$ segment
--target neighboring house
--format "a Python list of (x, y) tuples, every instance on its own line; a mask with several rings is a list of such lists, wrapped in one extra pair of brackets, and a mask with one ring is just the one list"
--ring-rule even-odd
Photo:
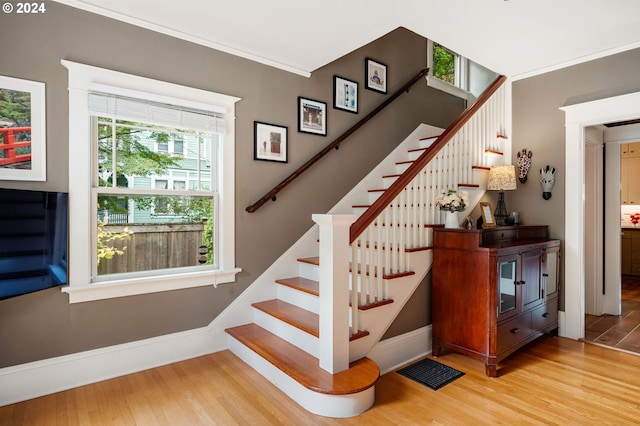
[[(359, 131), (349, 142), (318, 164), (314, 170), (254, 215), (243, 210), (332, 140), (358, 117), (331, 109), (333, 74), (361, 80), (363, 59), (371, 55), (389, 66), (389, 87), (397, 88), (427, 64), (424, 38), (401, 28), (329, 64), (307, 79), (251, 61), (52, 2), (38, 19), (3, 21), (0, 34), (23, 34), (0, 52), (30, 52), (26, 57), (0, 63), (0, 74), (47, 83), (47, 182), (27, 183), (34, 187), (67, 189), (70, 172), (87, 165), (72, 162), (66, 135), (74, 132), (74, 123), (69, 123), (67, 73), (60, 60), (67, 59), (241, 98), (235, 116), (230, 121), (235, 128), (235, 192), (229, 195), (236, 211), (233, 239), (237, 266), (243, 270), (234, 283), (176, 290), (69, 305), (68, 295), (56, 288), (0, 302), (0, 395), (8, 402), (12, 397), (10, 388), (2, 384), (18, 373), (31, 370), (41, 383), (40, 369), (53, 364), (71, 366), (87, 352), (103, 354), (109, 349), (149, 338), (146, 345), (136, 345), (137, 359), (146, 360), (165, 336), (176, 335), (188, 343), (175, 348), (176, 358), (225, 349), (226, 341), (199, 342), (198, 335), (311, 226), (311, 214), (326, 211), (421, 122), (445, 128), (465, 107), (461, 99), (432, 88), (417, 86), (408, 95), (421, 97), (420, 102), (399, 100), (388, 114)], [(593, 99), (640, 90), (640, 50), (636, 49), (567, 68), (513, 82), (513, 108), (512, 153), (527, 148), (534, 152), (532, 172), (548, 163), (560, 169), (552, 199), (544, 201), (535, 175), (506, 198), (510, 210), (519, 210), (522, 223), (548, 224), (553, 238), (565, 239), (564, 183), (577, 177), (565, 173), (564, 119), (560, 107), (577, 99)], [(263, 121), (289, 127), (289, 163), (254, 161), (253, 121)], [(328, 103), (328, 138), (296, 132), (296, 97), (305, 95)], [(386, 339), (428, 327), (429, 309), (427, 291), (418, 291), (382, 339)], [(146, 179), (144, 185), (190, 185), (189, 174), (198, 163), (184, 161), (184, 168), (172, 170), (166, 175)], [(378, 106), (385, 96), (363, 89), (360, 94), (360, 111), (368, 111)], [(97, 378), (90, 367), (77, 366), (76, 373), (88, 381)]]

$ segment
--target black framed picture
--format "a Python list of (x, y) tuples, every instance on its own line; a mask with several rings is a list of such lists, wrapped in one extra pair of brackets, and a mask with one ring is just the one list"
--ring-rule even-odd
[(338, 76), (334, 76), (334, 108), (343, 110), (358, 114), (358, 83)]
[(298, 97), (298, 128), (299, 132), (309, 133), (326, 136), (327, 132), (327, 107), (325, 102), (318, 101), (302, 97)]
[(286, 163), (288, 160), (288, 142), (287, 134), (288, 128), (284, 126), (254, 121), (254, 160), (282, 162)]
[(369, 58), (365, 58), (365, 79), (366, 83), (365, 87), (369, 90), (371, 90), (386, 94), (387, 92), (387, 66), (384, 64)]

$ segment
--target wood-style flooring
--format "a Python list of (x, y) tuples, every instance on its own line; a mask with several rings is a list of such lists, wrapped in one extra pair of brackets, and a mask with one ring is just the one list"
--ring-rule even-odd
[(640, 354), (640, 277), (622, 275), (622, 314), (618, 316), (614, 315), (604, 315), (600, 316), (586, 315), (585, 320), (585, 341), (600, 344), (627, 351)]
[(383, 375), (376, 385), (376, 401), (373, 407), (357, 417), (342, 419), (320, 417), (309, 413), (285, 396), (282, 392), (228, 351), (221, 352), (69, 390), (0, 408), (0, 425), (83, 425), (363, 425), (584, 425), (631, 425), (640, 422), (640, 357), (601, 346), (563, 338), (544, 336), (501, 362), (497, 378), (486, 377), (482, 362), (460, 354), (447, 353), (436, 360), (464, 372), (464, 376), (436, 391), (430, 389), (394, 372)]

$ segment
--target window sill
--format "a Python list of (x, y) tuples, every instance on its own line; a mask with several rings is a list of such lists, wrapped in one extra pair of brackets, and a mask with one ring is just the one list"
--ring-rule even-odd
[(77, 303), (152, 293), (212, 285), (216, 287), (220, 284), (235, 282), (235, 277), (242, 269), (236, 268), (229, 270), (225, 270), (187, 273), (181, 274), (139, 278), (80, 285), (64, 286), (61, 291), (69, 294), (69, 303)]
[(452, 95), (463, 99), (469, 102), (476, 100), (472, 93), (469, 92), (432, 76), (428, 76), (424, 78), (426, 78), (428, 86), (441, 91), (448, 93)]

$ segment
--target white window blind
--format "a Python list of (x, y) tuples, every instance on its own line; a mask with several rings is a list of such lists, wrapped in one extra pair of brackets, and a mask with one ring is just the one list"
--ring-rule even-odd
[(90, 92), (88, 98), (89, 111), (91, 115), (161, 125), (178, 128), (198, 130), (221, 134), (225, 134), (225, 118), (223, 114), (215, 112), (194, 109), (144, 100), (96, 92)]

